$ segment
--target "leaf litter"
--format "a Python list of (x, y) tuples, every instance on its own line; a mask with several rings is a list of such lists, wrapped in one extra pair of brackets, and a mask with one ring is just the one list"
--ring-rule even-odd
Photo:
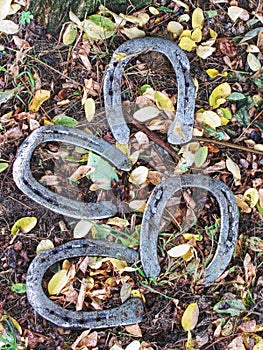
[[(41, 239), (51, 238), (55, 245), (82, 235), (103, 239), (116, 240), (132, 247), (138, 247), (139, 223), (149, 194), (148, 186), (152, 189), (162, 177), (176, 169), (176, 162), (165, 152), (165, 161), (160, 162), (159, 146), (169, 126), (169, 113), (176, 109), (176, 91), (170, 68), (160, 71), (164, 63), (157, 55), (147, 61), (146, 57), (138, 57), (133, 69), (130, 65), (123, 82), (123, 98), (128, 106), (137, 90), (136, 102), (146, 97), (146, 103), (141, 108), (148, 108), (140, 112), (140, 106), (135, 117), (147, 130), (133, 126), (133, 132), (138, 136), (131, 139), (131, 145), (127, 145), (125, 152), (134, 162), (133, 172), (124, 175), (107, 167), (104, 174), (111, 174), (101, 181), (102, 175), (69, 177), (86, 164), (91, 154), (67, 147), (62, 150), (55, 143), (38, 150), (32, 165), (38, 178), (50, 182), (46, 185), (58, 191), (70, 188), (70, 195), (81, 200), (109, 199), (105, 186), (115, 192), (117, 199), (133, 211), (126, 218), (120, 212), (111, 222), (80, 224), (73, 234), (73, 226), (52, 215), (54, 220), (43, 220), (48, 214), (40, 208), (35, 208), (16, 191), (10, 179), (9, 167), (22, 137), (27, 136), (33, 128), (51, 123), (75, 127), (85, 118), (88, 121), (87, 132), (98, 133), (107, 140), (113, 142), (110, 134), (97, 123), (101, 78), (108, 62), (104, 44), (106, 41), (112, 53), (122, 40), (143, 35), (159, 35), (160, 31), (178, 44), (182, 41), (192, 45), (185, 47), (191, 62), (192, 76), (198, 80), (196, 130), (201, 138), (201, 146), (182, 147), (180, 171), (186, 172), (193, 164), (230, 185), (240, 207), (241, 231), (232, 267), (230, 267), (220, 281), (204, 294), (198, 282), (198, 259), (203, 255), (209, 259), (210, 248), (217, 239), (218, 223), (217, 211), (211, 197), (202, 212), (202, 220), (198, 227), (186, 233), (181, 228), (189, 208), (185, 211), (185, 201), (175, 196), (166, 211), (160, 234), (160, 258), (165, 266), (163, 278), (150, 286), (139, 272), (140, 289), (146, 298), (148, 321), (125, 331), (131, 334), (126, 339), (114, 331), (87, 332), (82, 334), (75, 332), (68, 334), (61, 330), (45, 329), (43, 321), (35, 322), (21, 318), (22, 311), (15, 311), (13, 298), (19, 289), (11, 289), (3, 278), (3, 296), (6, 311), (10, 309), (15, 319), (19, 319), (24, 337), (31, 348), (44, 348), (44, 341), (53, 349), (55, 343), (47, 336), (52, 333), (62, 348), (247, 348), (248, 343), (256, 349), (262, 345), (262, 319), (257, 315), (257, 307), (261, 305), (260, 292), (263, 283), (260, 275), (262, 261), (262, 156), (232, 148), (231, 144), (241, 145), (251, 150), (262, 149), (262, 27), (255, 4), (241, 4), (241, 2), (221, 3), (215, 1), (206, 8), (193, 7), (189, 1), (173, 1), (166, 6), (157, 4), (131, 15), (118, 14), (102, 7), (100, 12), (85, 20), (78, 19), (76, 15), (70, 15), (71, 22), (63, 33), (62, 42), (72, 50), (72, 56), (64, 56), (47, 41), (39, 50), (46, 63), (45, 65), (36, 61), (24, 50), (40, 40), (32, 34), (30, 25), (25, 32), (19, 31), (15, 16), (5, 10), (2, 20), (15, 21), (4, 28), (15, 33), (24, 43), (14, 38), (14, 50), (9, 49), (5, 35), (1, 39), (1, 95), (0, 140), (1, 171), (1, 195), (4, 193), (4, 201), (0, 205), (4, 250), (9, 240), (12, 224), (22, 217), (37, 217), (38, 223), (30, 232), (19, 225), (14, 240), (5, 252), (2, 270), (10, 278), (13, 286), (23, 282), (28, 262), (27, 251), (33, 257), (36, 252), (31, 246), (36, 248)], [(90, 268), (84, 261), (77, 281), (82, 294), (79, 298), (72, 285), (67, 289), (67, 299), (78, 301), (78, 307), (85, 307), (84, 292), (95, 286), (95, 276), (103, 281), (101, 288), (93, 290), (94, 307), (102, 307), (99, 301), (107, 295), (109, 287), (122, 278), (113, 270), (101, 268), (107, 262), (97, 263), (97, 271)], [(190, 336), (186, 336), (182, 324), (183, 311), (198, 299), (199, 316)], [(184, 244), (194, 253), (189, 261), (175, 256), (165, 260), (168, 250)], [(29, 107), (38, 89), (50, 92), (50, 99), (38, 101), (29, 113)], [(58, 157), (63, 165), (61, 172), (53, 176), (54, 157)], [(139, 91), (147, 83), (151, 89), (147, 95)], [(117, 35), (116, 43), (104, 40), (106, 36)], [(83, 280), (82, 272), (89, 269), (93, 275)], [(55, 93), (50, 88), (52, 82), (47, 77), (55, 77)], [(91, 62), (99, 62), (99, 73), (93, 69)], [(218, 319), (219, 312), (212, 309), (218, 304), (223, 318)], [(7, 271), (15, 266), (16, 279)], [(194, 312), (186, 316), (194, 325)], [(157, 179), (151, 178), (151, 171), (159, 172)], [(111, 295), (105, 305), (116, 302)], [(51, 49), (48, 58), (45, 53), (49, 44)], [(220, 137), (225, 144), (216, 143)], [(246, 316), (250, 320), (244, 321), (241, 317)], [(125, 285), (126, 277), (119, 284)], [(88, 191), (93, 186), (93, 195)], [(93, 42), (89, 40), (89, 35), (93, 36)], [(4, 295), (10, 295), (12, 298), (6, 299)], [(174, 330), (178, 336), (174, 341)], [(237, 317), (237, 324), (232, 318)]]

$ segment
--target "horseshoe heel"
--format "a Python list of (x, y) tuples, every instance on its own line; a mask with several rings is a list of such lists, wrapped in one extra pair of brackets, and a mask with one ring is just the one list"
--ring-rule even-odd
[(68, 258), (84, 256), (109, 256), (124, 260), (131, 264), (135, 262), (137, 258), (137, 253), (133, 250), (117, 244), (102, 241), (88, 240), (76, 240), (67, 243), (56, 248), (42, 252), (36, 256), (29, 267), (26, 280), (27, 292), (27, 296), (28, 300), (36, 312), (44, 318), (60, 327), (73, 329), (104, 328), (117, 326), (137, 323), (142, 320), (143, 310), (143, 303), (141, 298), (131, 298), (119, 307), (98, 311), (91, 311), (91, 312), (67, 310), (53, 302), (47, 297), (42, 288), (42, 281), (45, 271), (55, 263), (61, 260)]
[(111, 162), (119, 169), (127, 171), (131, 169), (131, 164), (129, 160), (123, 153), (107, 142), (93, 135), (88, 134), (83, 131), (61, 126), (48, 126), (41, 127), (34, 131), (24, 142), (20, 147), (15, 161), (13, 165), (13, 177), (16, 184), (20, 190), (33, 200), (57, 213), (76, 218), (80, 218), (99, 219), (114, 216), (118, 210), (116, 206), (109, 202), (103, 201), (99, 203), (83, 203), (69, 199), (55, 193), (41, 185), (37, 181), (32, 175), (30, 168), (30, 162), (34, 149), (42, 143), (52, 141), (64, 142), (70, 144), (84, 148), (95, 152)]
[[(128, 142), (130, 132), (123, 115), (121, 96), (121, 79), (123, 70), (132, 57), (148, 51), (154, 51), (162, 53), (170, 60), (177, 77), (177, 86), (178, 90), (177, 99), (177, 109), (175, 118), (168, 131), (168, 142), (172, 144), (182, 144), (190, 141), (192, 137), (192, 133), (194, 117), (195, 97), (195, 88), (190, 75), (190, 66), (188, 58), (180, 48), (173, 42), (162, 38), (152, 37), (141, 38), (133, 39), (123, 43), (114, 53), (107, 70), (104, 82), (104, 100), (107, 120), (111, 130), (115, 138), (119, 143), (124, 144)], [(122, 59), (115, 59), (117, 53), (123, 53), (127, 55)], [(180, 133), (175, 131), (180, 129)]]
[(195, 187), (207, 190), (216, 198), (219, 206), (221, 218), (221, 225), (217, 248), (211, 262), (206, 269), (206, 273), (203, 285), (207, 286), (216, 280), (224, 271), (232, 257), (237, 237), (238, 229), (238, 210), (234, 196), (230, 189), (222, 182), (202, 175), (195, 176), (195, 175), (184, 174), (184, 175), (172, 177), (165, 180), (155, 187), (148, 200), (142, 221), (140, 237), (140, 254), (143, 268), (147, 277), (157, 278), (160, 272), (160, 266), (158, 260), (157, 250), (158, 232), (161, 222), (162, 215), (165, 207), (168, 201), (175, 192), (184, 188)]

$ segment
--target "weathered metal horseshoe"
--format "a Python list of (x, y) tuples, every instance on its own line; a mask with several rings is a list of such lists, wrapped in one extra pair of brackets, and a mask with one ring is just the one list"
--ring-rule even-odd
[(47, 297), (42, 288), (42, 281), (45, 271), (55, 263), (64, 259), (83, 256), (90, 256), (113, 257), (124, 260), (129, 263), (134, 263), (137, 258), (137, 252), (126, 247), (116, 244), (103, 241), (85, 240), (72, 241), (53, 249), (42, 252), (35, 257), (29, 267), (26, 280), (27, 296), (29, 302), (37, 313), (49, 321), (61, 327), (73, 329), (104, 328), (117, 326), (137, 323), (142, 320), (143, 310), (143, 303), (141, 298), (131, 298), (119, 307), (98, 311), (91, 311), (91, 312), (67, 310), (53, 302)]
[(160, 266), (158, 260), (157, 250), (158, 232), (161, 222), (162, 215), (165, 207), (168, 201), (176, 191), (186, 188), (194, 187), (204, 189), (210, 192), (216, 199), (219, 206), (221, 218), (221, 224), (217, 247), (213, 259), (206, 269), (204, 281), (204, 285), (207, 286), (217, 279), (224, 271), (231, 259), (235, 246), (238, 230), (238, 210), (234, 196), (230, 189), (222, 182), (205, 176), (199, 175), (184, 174), (180, 176), (176, 176), (166, 179), (156, 186), (150, 196), (145, 209), (142, 222), (140, 236), (140, 255), (143, 268), (147, 277), (157, 278), (160, 272)]
[(40, 184), (32, 175), (30, 168), (30, 160), (36, 147), (45, 142), (55, 141), (67, 143), (93, 151), (100, 155), (112, 163), (119, 169), (127, 171), (132, 167), (131, 163), (127, 157), (113, 145), (93, 135), (85, 133), (84, 131), (61, 126), (48, 126), (41, 127), (34, 131), (23, 143), (20, 147), (15, 161), (13, 165), (13, 177), (16, 184), (20, 190), (33, 200), (53, 211), (70, 217), (79, 218), (99, 219), (113, 216), (119, 211), (113, 203), (104, 201), (97, 203), (83, 203), (66, 198), (53, 192)]
[[(177, 77), (177, 86), (178, 90), (177, 99), (177, 109), (175, 118), (168, 131), (168, 142), (172, 144), (182, 144), (190, 141), (192, 137), (192, 133), (194, 117), (195, 97), (195, 88), (190, 75), (190, 66), (188, 58), (182, 50), (173, 42), (166, 39), (154, 37), (144, 37), (130, 40), (125, 42), (117, 48), (113, 55), (105, 75), (104, 86), (104, 97), (106, 116), (111, 130), (115, 138), (119, 143), (124, 144), (128, 142), (130, 132), (123, 115), (121, 96), (121, 79), (123, 70), (132, 57), (148, 51), (156, 51), (162, 53), (170, 60)], [(123, 53), (127, 56), (121, 59), (115, 57), (119, 53)], [(180, 133), (175, 131), (180, 129)]]

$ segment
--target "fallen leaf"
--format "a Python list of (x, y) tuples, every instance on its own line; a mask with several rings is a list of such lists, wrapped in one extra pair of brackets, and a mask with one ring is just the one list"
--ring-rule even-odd
[(48, 239), (44, 239), (42, 240), (41, 240), (37, 246), (36, 251), (37, 254), (41, 253), (41, 252), (46, 250), (53, 249), (54, 247), (54, 245), (52, 241)]
[[(142, 337), (142, 333), (139, 325), (137, 324), (133, 324), (135, 325), (129, 325), (125, 326), (126, 331), (130, 334), (135, 337)], [(129, 349), (130, 350), (135, 350), (140, 349), (140, 342), (136, 340), (129, 344), (129, 345), (125, 350)]]
[(174, 107), (174, 106), (170, 98), (166, 95), (159, 91), (156, 91), (154, 95), (155, 101), (158, 107), (159, 108), (163, 110), (173, 112), (175, 110)]
[(230, 6), (228, 9), (228, 14), (232, 21), (235, 22), (240, 16), (244, 10), (244, 9), (237, 6)]
[(116, 226), (120, 228), (124, 228), (128, 226), (129, 226), (129, 222), (125, 219), (118, 217), (112, 217), (114, 218), (109, 218), (106, 223), (108, 225)]
[(205, 162), (207, 158), (208, 154), (208, 147), (206, 146), (202, 146), (204, 147), (200, 147), (194, 154), (195, 164), (197, 167), (201, 167)]
[(17, 284), (13, 284), (11, 288), (11, 291), (19, 294), (23, 294), (26, 293), (26, 284), (24, 283), (15, 283)]
[(176, 38), (180, 36), (182, 34), (183, 30), (183, 26), (178, 22), (174, 21), (170, 21), (167, 26), (167, 30), (172, 33), (174, 38)]
[(153, 106), (147, 106), (142, 108), (141, 108), (134, 113), (133, 115), (134, 119), (135, 119), (142, 123), (152, 119), (158, 116), (160, 112), (160, 111), (157, 107)]
[(56, 115), (52, 120), (55, 125), (60, 125), (70, 127), (75, 127), (78, 123), (78, 121), (77, 120), (73, 118), (63, 114), (58, 114), (60, 115)]
[(201, 58), (204, 59), (205, 59), (212, 55), (213, 53), (216, 49), (214, 47), (202, 45), (199, 45), (196, 50), (197, 55)]
[(91, 221), (85, 220), (80, 220), (76, 225), (73, 232), (73, 237), (76, 239), (78, 239), (86, 237), (94, 225)]
[(149, 21), (150, 17), (147, 13), (143, 12), (142, 12), (137, 15), (138, 16), (132, 15), (128, 15), (121, 13), (118, 15), (121, 17), (125, 19), (125, 20), (134, 24), (138, 24), (141, 28), (142, 27)]
[(90, 174), (94, 171), (95, 171), (95, 167), (91, 166), (87, 164), (86, 165), (82, 165), (78, 167), (74, 173), (69, 177), (69, 180), (73, 181), (77, 181), (84, 177), (88, 176)]
[(241, 300), (235, 299), (226, 299), (217, 303), (213, 308), (214, 311), (221, 314), (224, 313), (229, 314), (232, 316), (238, 316), (243, 312), (246, 310), (246, 309)]
[(226, 165), (227, 169), (231, 172), (235, 179), (240, 180), (241, 180), (241, 176), (239, 167), (238, 166), (231, 158), (227, 157), (226, 161)]
[(72, 45), (76, 38), (77, 34), (77, 26), (73, 23), (69, 23), (65, 30), (63, 34), (62, 40), (64, 45), (68, 45), (66, 46)]
[(36, 225), (37, 223), (37, 218), (35, 217), (24, 217), (19, 219), (18, 219), (12, 227), (11, 230), (11, 235), (13, 235), (19, 232), (26, 233), (30, 232)]
[(144, 31), (137, 28), (137, 27), (134, 27), (130, 28), (124, 28), (120, 31), (124, 34), (130, 39), (138, 38), (140, 37), (144, 37), (146, 35)]
[(190, 331), (194, 329), (198, 321), (199, 313), (198, 303), (190, 303), (184, 312), (181, 322), (182, 326), (185, 331)]
[(92, 15), (88, 17), (90, 18), (84, 20), (82, 26), (86, 37), (92, 40), (104, 40), (111, 37), (114, 34), (115, 30), (115, 25), (110, 19), (100, 15)]
[(193, 11), (192, 18), (192, 28), (194, 29), (198, 28), (202, 29), (203, 26), (204, 16), (203, 10), (201, 8), (197, 8)]
[[(86, 278), (82, 278), (81, 281), (78, 296), (76, 306), (76, 311), (80, 311), (83, 310), (83, 306), (86, 295), (87, 288), (88, 286), (88, 282)], [(64, 271), (63, 269), (62, 271)]]
[(121, 288), (120, 293), (121, 302), (123, 303), (130, 298), (131, 294), (132, 286), (128, 283), (124, 283)]
[(218, 114), (213, 111), (206, 111), (202, 112), (197, 112), (196, 117), (197, 122), (201, 125), (207, 125), (215, 129), (220, 126), (221, 126), (221, 119)]
[(184, 239), (186, 240), (190, 240), (194, 239), (196, 241), (201, 241), (203, 240), (203, 236), (200, 234), (194, 234), (187, 233), (183, 234)]
[(251, 284), (253, 280), (256, 276), (256, 274), (257, 266), (253, 264), (251, 260), (251, 256), (247, 253), (245, 257), (244, 261), (245, 277), (246, 285), (249, 287)]
[(19, 26), (17, 24), (10, 20), (0, 20), (0, 32), (7, 34), (14, 34), (18, 32), (19, 30)]
[(159, 14), (159, 10), (156, 8), (152, 6), (149, 7), (149, 12), (154, 15), (158, 15)]
[(212, 69), (207, 69), (206, 72), (209, 76), (211, 78), (216, 78), (217, 76), (221, 76), (225, 77), (229, 74), (227, 72), (219, 73), (220, 72), (216, 69), (214, 69), (210, 68)]
[(258, 58), (252, 53), (248, 53), (247, 58), (247, 62), (251, 70), (256, 72), (257, 71), (261, 69), (261, 64)]
[(67, 270), (63, 269), (53, 275), (48, 284), (48, 291), (49, 295), (55, 295), (60, 293), (65, 286), (66, 286), (70, 279), (69, 275)]
[(7, 90), (3, 92), (0, 92), (0, 104), (7, 102), (8, 100), (12, 98), (15, 94), (15, 93), (19, 91), (20, 87), (17, 87), (11, 90)]
[(215, 88), (214, 89), (209, 97), (209, 105), (213, 107), (213, 108), (217, 108), (222, 104), (226, 102), (226, 100), (225, 98), (229, 96), (231, 93), (231, 88), (229, 84), (225, 82), (219, 85)]
[(188, 37), (183, 36), (180, 40), (178, 45), (179, 45), (180, 48), (184, 50), (189, 52), (193, 50), (196, 46), (196, 45), (195, 41)]
[(43, 103), (44, 102), (50, 98), (50, 92), (49, 90), (45, 90), (41, 89), (36, 91), (33, 98), (29, 104), (28, 109), (33, 112), (37, 112), (38, 111), (40, 107)]
[(91, 122), (95, 115), (96, 108), (94, 99), (92, 98), (88, 98), (84, 103), (84, 105), (85, 115), (88, 122)]
[(12, 0), (0, 0), (0, 20), (2, 20), (6, 18), (9, 13), (10, 8)]
[(131, 209), (135, 211), (144, 212), (146, 205), (146, 200), (134, 200), (129, 203), (130, 210)]
[(235, 44), (232, 39), (226, 38), (221, 38), (216, 40), (217, 44), (219, 50), (225, 55), (229, 57), (233, 57), (237, 55), (237, 48)]
[(4, 171), (8, 168), (9, 164), (4, 162), (0, 162), (0, 173)]
[(136, 185), (141, 185), (146, 184), (147, 177), (148, 175), (148, 171), (149, 171), (147, 167), (143, 166), (140, 166), (136, 168), (131, 172), (129, 179), (130, 182)]
[(248, 202), (250, 207), (251, 208), (255, 207), (258, 202), (259, 198), (259, 194), (257, 190), (254, 188), (250, 188), (246, 190), (243, 196), (247, 203)]
[(249, 206), (245, 201), (243, 197), (244, 196), (238, 195), (235, 196), (235, 197), (237, 205), (238, 205), (238, 207), (242, 209), (245, 213), (249, 213), (251, 212), (251, 208)]
[(170, 257), (182, 257), (186, 254), (188, 253), (192, 246), (190, 244), (184, 243), (186, 244), (181, 244), (174, 247), (168, 250), (167, 253)]

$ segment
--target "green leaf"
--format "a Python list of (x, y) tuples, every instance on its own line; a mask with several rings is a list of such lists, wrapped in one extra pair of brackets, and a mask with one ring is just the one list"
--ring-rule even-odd
[(202, 166), (205, 162), (207, 158), (208, 152), (208, 147), (206, 146), (202, 146), (204, 147), (201, 147), (195, 152), (194, 157), (196, 166), (198, 167)]
[(55, 116), (53, 119), (54, 124), (56, 125), (60, 125), (70, 127), (75, 127), (78, 123), (78, 121), (71, 117), (69, 117), (63, 114), (62, 114)]
[(174, 10), (171, 9), (165, 6), (162, 6), (158, 7), (158, 9), (159, 11), (163, 11), (167, 13), (174, 13)]
[(9, 164), (5, 162), (0, 162), (0, 173), (4, 171), (8, 168)]
[(142, 94), (145, 93), (148, 88), (151, 88), (151, 86), (147, 84), (146, 84), (142, 86), (141, 85), (140, 91)]
[(241, 108), (240, 108), (234, 115), (238, 122), (244, 126), (247, 127), (250, 123), (250, 116), (248, 112), (248, 108), (249, 107), (245, 106)]
[(16, 221), (11, 229), (11, 234), (13, 235), (19, 232), (26, 233), (30, 232), (36, 225), (37, 223), (37, 218), (35, 217), (22, 217)]
[(209, 135), (213, 136), (217, 139), (219, 140), (223, 140), (228, 136), (222, 131), (217, 131), (214, 129), (208, 126), (203, 126), (203, 128)]
[(96, 14), (89, 16), (89, 18), (92, 22), (101, 27), (107, 31), (111, 31), (115, 30), (115, 24), (108, 18), (107, 17)]
[(11, 288), (11, 291), (14, 292), (21, 294), (25, 293), (26, 291), (26, 284), (24, 283), (15, 283), (17, 284), (13, 284)]
[(216, 312), (221, 314), (222, 313), (230, 314), (232, 316), (239, 316), (242, 312), (246, 310), (246, 309), (241, 300), (234, 300), (229, 299), (221, 301), (214, 306), (213, 310)]
[(68, 46), (74, 43), (75, 40), (77, 35), (77, 26), (73, 23), (69, 23), (69, 25), (67, 26), (62, 38), (63, 44)]
[(263, 89), (263, 75), (261, 75), (261, 78), (252, 78), (252, 80), (259, 89)]
[(87, 176), (94, 182), (102, 183), (101, 184), (100, 188), (107, 190), (111, 189), (111, 181), (114, 180), (118, 181), (118, 176), (115, 170), (108, 162), (104, 160), (99, 156), (91, 152), (89, 152), (88, 163), (88, 165), (95, 167), (95, 170)]
[(6, 102), (14, 96), (17, 91), (18, 93), (18, 91), (20, 87), (17, 87), (11, 90), (8, 90), (4, 92), (0, 92), (0, 104), (4, 103)]
[(208, 18), (212, 18), (216, 17), (218, 13), (217, 12), (216, 10), (208, 10), (210, 11), (206, 11), (204, 12)]
[(243, 94), (238, 92), (234, 92), (230, 94), (227, 98), (228, 100), (233, 101), (239, 101), (244, 99), (247, 97)]
[(29, 12), (31, 11), (22, 11), (20, 19), (20, 23), (23, 25), (30, 24), (31, 19), (33, 19), (33, 15)]

